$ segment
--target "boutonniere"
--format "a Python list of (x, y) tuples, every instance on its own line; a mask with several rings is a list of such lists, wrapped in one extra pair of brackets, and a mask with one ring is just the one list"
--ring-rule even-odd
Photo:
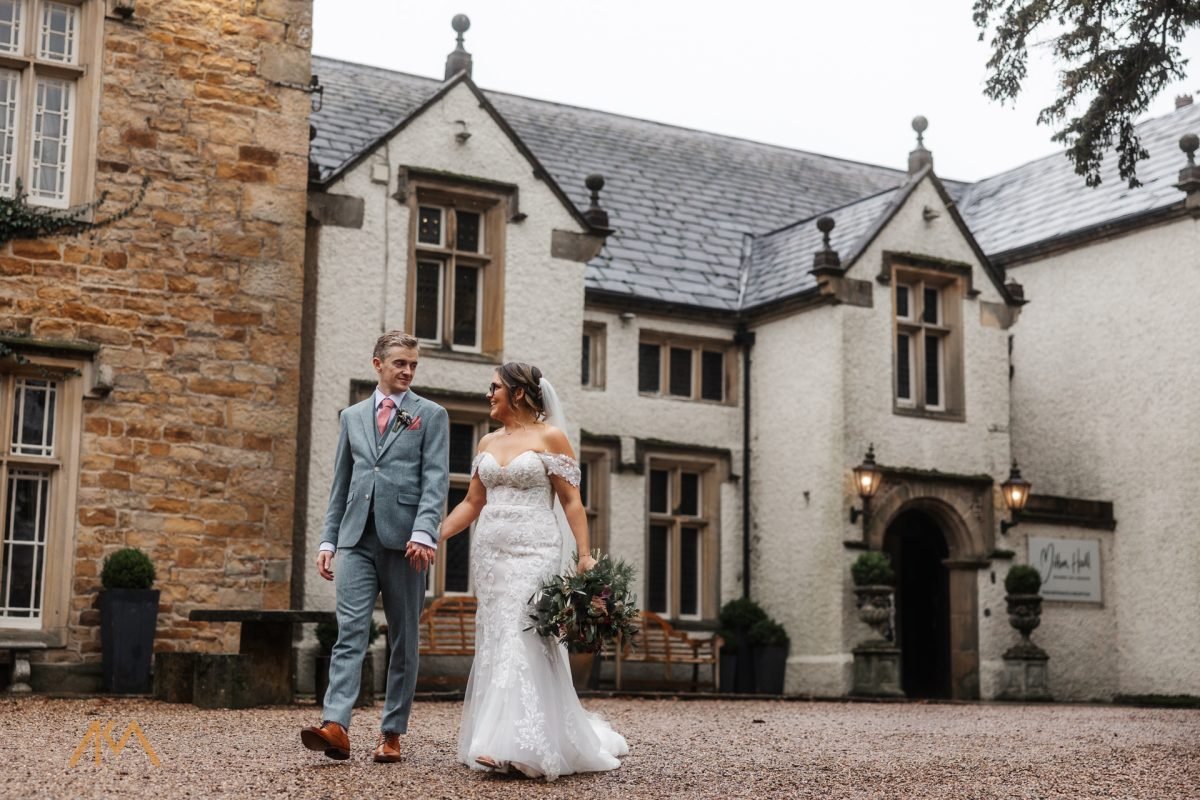
[(407, 410), (399, 410), (392, 428), (392, 432), (397, 432), (403, 429), (413, 428), (414, 429), (419, 426), (419, 417), (414, 419)]

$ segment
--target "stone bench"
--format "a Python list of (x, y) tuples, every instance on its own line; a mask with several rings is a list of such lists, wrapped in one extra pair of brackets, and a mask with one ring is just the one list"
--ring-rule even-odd
[[(161, 684), (156, 675), (156, 696), (182, 703), (189, 694), (192, 702), (201, 707), (242, 707), (289, 704), (295, 701), (295, 664), (293, 654), (294, 625), (304, 623), (335, 622), (335, 612), (308, 610), (213, 609), (195, 609), (188, 614), (191, 621), (241, 624), (239, 652), (235, 654), (160, 654), (155, 669), (161, 664), (164, 674)], [(192, 684), (189, 688), (184, 677), (190, 668)], [(168, 672), (176, 677), (170, 681)]]
[(10, 682), (7, 691), (12, 694), (20, 694), (32, 692), (32, 688), (30, 684), (31, 670), (29, 656), (31, 650), (46, 648), (46, 643), (39, 641), (28, 641), (16, 639), (0, 639), (0, 651), (7, 651), (12, 665)]

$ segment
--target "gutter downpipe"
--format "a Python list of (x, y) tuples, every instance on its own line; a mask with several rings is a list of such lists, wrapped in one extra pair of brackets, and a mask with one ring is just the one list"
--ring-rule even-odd
[(742, 559), (743, 587), (742, 596), (748, 600), (751, 595), (751, 407), (751, 351), (755, 341), (755, 333), (747, 329), (746, 323), (742, 321), (739, 325), (734, 341), (743, 349), (743, 379), (742, 404), (743, 408), (742, 467)]

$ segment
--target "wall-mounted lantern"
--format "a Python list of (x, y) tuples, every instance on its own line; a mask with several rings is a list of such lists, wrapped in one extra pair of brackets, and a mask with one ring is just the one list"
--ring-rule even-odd
[(1019, 524), (1019, 515), (1024, 509), (1028, 501), (1031, 490), (1032, 484), (1022, 478), (1016, 461), (1014, 459), (1009, 478), (1001, 484), (1005, 504), (1012, 514), (1012, 521), (1001, 521), (1001, 531), (1004, 535), (1011, 528)]
[[(869, 501), (876, 493), (881, 483), (883, 473), (876, 463), (872, 444), (871, 444), (862, 463), (853, 469), (856, 490), (863, 501), (863, 506), (861, 510), (853, 507), (850, 510), (850, 518), (851, 524), (855, 524), (860, 516), (865, 517), (868, 511)], [(864, 520), (864, 528), (866, 524)]]

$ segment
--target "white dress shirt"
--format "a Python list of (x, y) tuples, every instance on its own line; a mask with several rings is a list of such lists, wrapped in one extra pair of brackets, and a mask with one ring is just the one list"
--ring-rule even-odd
[[(430, 534), (424, 531), (413, 531), (410, 540), (415, 544), (433, 549), (436, 547)], [(392, 423), (407, 393), (402, 391), (401, 393), (390, 396), (395, 405), (388, 420), (388, 425)], [(374, 416), (377, 416), (380, 405), (387, 396), (377, 387), (374, 392), (373, 399)], [(319, 550), (333, 552), (337, 549), (332, 542), (322, 542)]]

